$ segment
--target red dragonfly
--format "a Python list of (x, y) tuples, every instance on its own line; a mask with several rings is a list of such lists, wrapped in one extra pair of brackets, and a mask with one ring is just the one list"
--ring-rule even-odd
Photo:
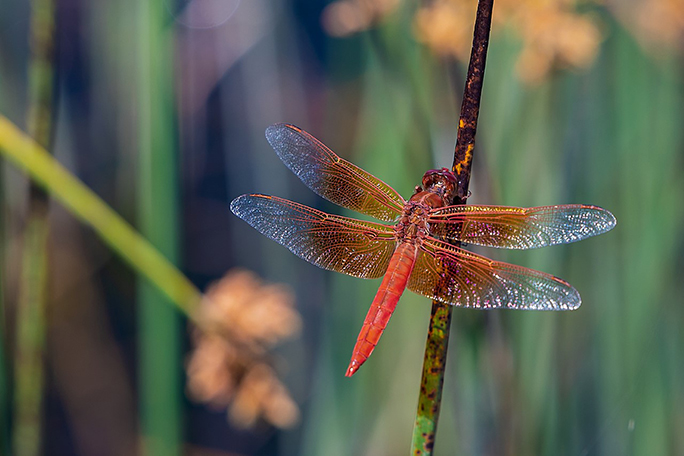
[(583, 205), (565, 205), (525, 208), (499, 206), (451, 205), (457, 178), (446, 168), (427, 171), (408, 202), (386, 183), (337, 155), (314, 137), (293, 125), (277, 124), (267, 128), (266, 137), (282, 161), (314, 192), (333, 203), (393, 224), (386, 225), (329, 214), (279, 197), (258, 194), (242, 195), (231, 203), (232, 212), (263, 234), (288, 248), (296, 255), (319, 267), (362, 278), (383, 278), (358, 337), (346, 375), (353, 375), (374, 350), (405, 288), (442, 303), (463, 307), (486, 309), (498, 308), (552, 310), (571, 310), (580, 306), (580, 294), (568, 283), (549, 274), (518, 266), (491, 260), (458, 247), (451, 243), (465, 243), (497, 248), (526, 249), (573, 242), (606, 232), (615, 226), (616, 220), (610, 212), (599, 207)]

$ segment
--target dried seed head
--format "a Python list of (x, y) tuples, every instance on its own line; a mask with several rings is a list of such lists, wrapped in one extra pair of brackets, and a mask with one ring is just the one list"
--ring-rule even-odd
[(301, 328), (301, 319), (293, 306), (294, 302), (292, 295), (286, 287), (279, 285), (265, 285), (253, 274), (247, 271), (238, 270), (231, 272), (218, 282), (210, 287), (200, 310), (199, 319), (209, 327), (228, 332), (240, 343), (263, 348), (270, 346), (281, 340), (295, 335)]
[[(589, 66), (595, 58), (601, 38), (595, 19), (591, 15), (580, 14), (575, 11), (576, 1), (564, 0), (543, 1), (531, 0), (502, 0), (497, 3), (497, 8), (493, 17), (493, 27), (497, 29), (508, 28), (520, 37), (522, 46), (517, 64), (517, 71), (521, 79), (528, 83), (536, 83), (541, 81), (555, 68), (584, 68)], [(472, 40), (472, 22), (475, 16), (476, 0), (438, 0), (419, 9), (416, 15), (414, 28), (417, 39), (430, 47), (437, 53), (451, 56), (464, 61), (468, 59)]]
[(219, 407), (230, 405), (229, 416), (234, 423), (242, 427), (252, 426), (261, 418), (278, 427), (292, 426), (298, 417), (298, 408), (269, 365), (268, 349), (280, 341), (297, 333), (301, 327), (301, 318), (294, 308), (292, 294), (282, 285), (264, 285), (253, 273), (238, 270), (230, 272), (222, 279), (210, 287), (198, 311), (198, 320), (205, 330), (195, 329), (191, 336), (196, 347), (187, 362), (188, 393), (193, 399)]
[(338, 0), (328, 5), (324, 10), (322, 14), (322, 22), (324, 27), (329, 34), (335, 36), (347, 36), (367, 29), (373, 26), (394, 10), (399, 4), (399, 0)]
[(274, 425), (282, 428), (289, 427), (296, 423), (299, 413), (297, 407), (282, 384), (276, 377), (272, 369), (266, 364), (260, 363), (251, 367), (245, 376), (230, 407), (229, 416), (233, 422), (244, 427), (252, 427), (260, 416)]
[[(577, 13), (577, 6), (590, 0), (498, 0), (493, 17), (493, 28), (510, 30), (519, 37), (522, 45), (517, 65), (517, 71), (521, 79), (528, 83), (539, 83), (553, 70), (559, 68), (587, 68), (595, 58), (602, 37), (596, 20), (592, 15)], [(477, 6), (477, 0), (435, 0), (417, 9), (414, 22), (414, 33), (417, 39), (425, 44), (438, 54), (451, 56), (463, 61), (468, 61), (472, 40), (473, 23)], [(400, 0), (339, 0), (328, 5), (322, 15), (323, 26), (332, 36), (346, 36), (372, 27), (398, 8)], [(668, 24), (679, 24), (668, 28), (681, 27), (684, 22), (684, 8), (671, 6), (677, 4), (680, 0), (647, 0), (663, 7), (650, 10), (670, 13)], [(653, 17), (653, 26), (664, 14), (640, 15), (641, 18)]]
[(421, 8), (416, 12), (414, 24), (414, 33), (417, 39), (428, 46), (437, 54), (451, 56), (463, 61), (468, 60), (472, 41), (472, 32), (476, 9), (476, 3), (465, 1), (448, 1), (440, 0)]
[(651, 51), (661, 52), (668, 47), (681, 47), (684, 43), (684, 3), (680, 0), (657, 0), (623, 1), (612, 0), (606, 1), (607, 5), (616, 15), (635, 35), (642, 44)]
[(234, 391), (236, 380), (233, 371), (229, 366), (235, 366), (238, 362), (238, 356), (237, 349), (225, 341), (222, 337), (212, 334), (208, 334), (201, 337), (196, 345), (195, 349), (187, 364), (188, 388), (189, 395), (194, 399), (200, 402), (205, 402), (220, 407), (226, 407)]

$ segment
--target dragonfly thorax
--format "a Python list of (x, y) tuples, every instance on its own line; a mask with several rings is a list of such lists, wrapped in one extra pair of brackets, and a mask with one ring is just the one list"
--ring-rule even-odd
[[(428, 235), (428, 229), (427, 218), (430, 211), (431, 207), (422, 200), (415, 200), (412, 198), (406, 203), (401, 216), (398, 222), (395, 226), (395, 233), (397, 240), (402, 241), (415, 242), (424, 238)], [(426, 197), (428, 192), (422, 192)]]

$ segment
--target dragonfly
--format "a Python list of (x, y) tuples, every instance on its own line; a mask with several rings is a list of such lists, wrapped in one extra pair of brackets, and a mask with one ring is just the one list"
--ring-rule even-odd
[(608, 211), (596, 206), (574, 204), (525, 208), (489, 205), (453, 205), (457, 183), (456, 176), (447, 168), (428, 170), (408, 201), (386, 183), (336, 154), (313, 136), (293, 125), (281, 123), (270, 126), (266, 131), (266, 138), (284, 164), (315, 193), (335, 204), (389, 223), (383, 224), (330, 214), (280, 197), (261, 194), (248, 194), (237, 197), (230, 205), (232, 212), (264, 235), (289, 249), (292, 253), (321, 268), (367, 279), (382, 278), (355, 344), (345, 376), (352, 376), (369, 357), (377, 345), (405, 289), (444, 304), (467, 308), (490, 309), (573, 310), (581, 305), (580, 295), (569, 283), (550, 274), (490, 259), (459, 247), (463, 244), (512, 249), (528, 249), (574, 242), (609, 231), (616, 225), (616, 218)]

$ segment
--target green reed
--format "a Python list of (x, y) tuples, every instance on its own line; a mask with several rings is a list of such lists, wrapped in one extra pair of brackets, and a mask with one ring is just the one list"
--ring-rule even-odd
[[(22, 271), (17, 305), (14, 380), (15, 395), (12, 445), (14, 454), (21, 456), (39, 455), (43, 446), (42, 431), (43, 401), (45, 377), (45, 351), (48, 277), (49, 273), (48, 244), (49, 229), (48, 216), (48, 197), (42, 189), (30, 181), (28, 196), (28, 211), (26, 225), (23, 234)], [(31, 0), (30, 34), (31, 52), (28, 71), (29, 82), (28, 89), (27, 129), (32, 137), (48, 151), (52, 149), (53, 123), (54, 75), (55, 7), (52, 0)]]
[[(173, 81), (173, 27), (166, 22), (167, 4), (164, 0), (138, 3), (136, 23), (138, 34), (137, 46), (139, 135), (138, 216), (141, 233), (172, 262), (177, 263), (179, 256), (179, 188)], [(178, 314), (169, 303), (169, 298), (142, 281), (139, 286), (139, 311), (138, 316), (140, 387), (140, 407), (145, 454), (153, 456), (181, 455), (182, 449), (181, 394), (182, 390), (181, 337), (181, 322)]]

